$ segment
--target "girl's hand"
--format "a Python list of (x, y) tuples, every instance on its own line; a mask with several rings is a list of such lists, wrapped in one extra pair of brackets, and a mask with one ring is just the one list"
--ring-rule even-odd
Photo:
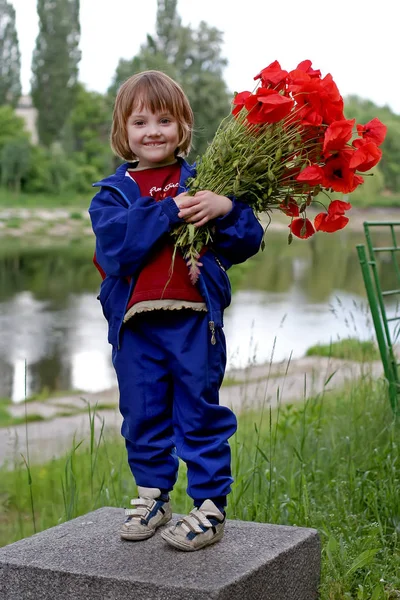
[(232, 209), (232, 201), (228, 198), (207, 190), (198, 191), (194, 196), (190, 196), (186, 193), (182, 193), (175, 197), (175, 201), (180, 211), (177, 215), (188, 223), (192, 223), (197, 227), (204, 225), (209, 221), (226, 214)]

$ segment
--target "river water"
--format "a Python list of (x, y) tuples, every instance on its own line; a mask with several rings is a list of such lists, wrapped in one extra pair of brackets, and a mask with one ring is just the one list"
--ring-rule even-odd
[[(117, 384), (111, 362), (111, 348), (107, 342), (106, 324), (96, 297), (100, 279), (91, 262), (92, 246), (75, 244), (48, 248), (25, 247), (14, 245), (0, 254), (0, 397), (12, 398), (15, 402), (40, 391), (80, 390), (84, 392), (101, 391)], [(271, 360), (275, 362), (303, 356), (308, 347), (317, 343), (327, 343), (348, 337), (367, 339), (374, 337), (355, 245), (363, 241), (363, 234), (344, 230), (333, 235), (319, 234), (306, 241), (296, 240), (288, 247), (286, 235), (280, 231), (267, 232), (265, 249), (243, 266), (235, 267), (230, 271), (233, 291), (232, 303), (225, 313), (225, 329), (228, 351), (228, 369)], [(396, 283), (392, 266), (384, 258), (380, 270), (386, 288), (392, 288)], [(394, 314), (396, 307), (394, 299), (388, 306), (389, 314)]]

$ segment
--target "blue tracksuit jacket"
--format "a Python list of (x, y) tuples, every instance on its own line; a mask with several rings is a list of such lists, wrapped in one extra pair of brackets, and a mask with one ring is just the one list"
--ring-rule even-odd
[[(226, 215), (215, 220), (215, 232), (212, 246), (202, 257), (198, 286), (207, 306), (207, 313), (171, 311), (144, 314), (132, 324), (123, 326), (123, 320), (136, 278), (152, 249), (164, 242), (167, 235), (181, 220), (178, 216), (179, 209), (171, 196), (156, 203), (152, 197), (141, 197), (138, 186), (127, 172), (129, 164), (123, 164), (113, 175), (95, 184), (101, 188), (92, 201), (89, 211), (96, 240), (96, 259), (107, 275), (101, 285), (99, 299), (109, 326), (108, 340), (113, 347), (113, 363), (117, 374), (120, 393), (120, 409), (124, 419), (122, 429), (126, 442), (129, 463), (137, 485), (171, 490), (175, 482), (178, 468), (177, 454), (188, 466), (188, 493), (198, 503), (207, 498), (219, 498), (222, 505), (231, 485), (229, 438), (236, 430), (236, 418), (228, 407), (218, 406), (218, 392), (222, 381), (226, 359), (225, 341), (223, 331), (223, 312), (231, 300), (230, 282), (226, 270), (233, 264), (243, 262), (259, 250), (263, 231), (250, 206), (233, 199), (233, 209)], [(181, 175), (178, 194), (186, 190), (185, 181), (195, 174), (194, 168), (181, 159)], [(130, 285), (126, 276), (132, 276)]]
[[(107, 275), (101, 286), (99, 298), (109, 326), (108, 340), (113, 346), (118, 348), (121, 328), (129, 299), (135, 283), (135, 275), (139, 272), (153, 247), (163, 239), (174, 226), (182, 222), (178, 215), (179, 209), (171, 196), (155, 203), (153, 197), (140, 197), (139, 188), (127, 171), (129, 164), (122, 164), (114, 174), (93, 185), (102, 187), (92, 201), (89, 210), (96, 239), (96, 259)], [(206, 303), (210, 321), (216, 327), (223, 326), (223, 310), (229, 305), (231, 297), (230, 285), (226, 270), (231, 266), (245, 261), (259, 250), (263, 234), (263, 229), (250, 207), (242, 202), (233, 199), (233, 208), (228, 214), (215, 220), (216, 232), (213, 247), (205, 253), (201, 260), (203, 264), (198, 284), (201, 293)], [(185, 183), (188, 178), (194, 176), (196, 170), (181, 158), (181, 176), (178, 194), (186, 191)], [(128, 274), (132, 278), (130, 287), (125, 278)]]

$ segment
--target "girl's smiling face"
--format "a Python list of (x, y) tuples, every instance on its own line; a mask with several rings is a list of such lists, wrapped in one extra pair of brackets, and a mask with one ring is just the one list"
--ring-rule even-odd
[(178, 122), (169, 112), (160, 112), (154, 113), (146, 108), (142, 107), (139, 109), (134, 109), (127, 122), (127, 133), (129, 145), (132, 152), (138, 159), (140, 168), (147, 168), (163, 166), (172, 163), (176, 160), (175, 153), (180, 139)]

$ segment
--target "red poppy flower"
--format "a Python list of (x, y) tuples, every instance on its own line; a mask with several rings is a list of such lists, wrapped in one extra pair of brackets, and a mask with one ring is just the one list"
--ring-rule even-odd
[(349, 120), (337, 120), (330, 124), (326, 130), (324, 138), (323, 151), (325, 155), (332, 150), (339, 150), (343, 148), (352, 136), (353, 128), (355, 123), (355, 119)]
[(350, 161), (349, 166), (352, 169), (357, 169), (358, 171), (365, 172), (369, 170), (377, 164), (381, 158), (383, 152), (372, 142), (367, 142), (359, 147), (354, 153)]
[(368, 142), (366, 139), (362, 138), (357, 138), (352, 141), (352, 146), (356, 148), (359, 148), (363, 146)]
[[(291, 91), (296, 102), (297, 115), (304, 125), (321, 125), (323, 120), (322, 117), (322, 108), (320, 90), (320, 81), (316, 79), (311, 80), (309, 76), (298, 70), (296, 73), (289, 74), (294, 77), (294, 83), (290, 82), (288, 86), (290, 93)], [(300, 84), (302, 78), (307, 77), (307, 80)]]
[(335, 192), (351, 193), (364, 181), (362, 177), (355, 174), (355, 169), (350, 167), (349, 163), (355, 151), (350, 148), (347, 148), (340, 151), (335, 155), (327, 159), (324, 167), (322, 168), (323, 172), (323, 186), (327, 188), (332, 188)]
[(279, 207), (284, 214), (290, 217), (298, 217), (300, 213), (299, 208), (297, 204), (293, 199), (288, 199), (290, 200), (286, 203), (284, 202), (279, 205)]
[(331, 74), (327, 74), (320, 82), (321, 90), (321, 98), (323, 121), (324, 123), (329, 124), (336, 120), (341, 120), (345, 118), (343, 112), (344, 105), (343, 100), (335, 83), (332, 78)]
[(245, 106), (249, 113), (247, 117), (248, 122), (252, 124), (263, 123), (275, 123), (286, 117), (290, 112), (293, 107), (294, 103), (292, 99), (282, 95), (272, 89), (260, 88), (256, 91), (256, 95), (250, 95), (245, 101)]
[(301, 182), (310, 184), (311, 185), (323, 184), (324, 174), (322, 167), (315, 165), (311, 165), (302, 170), (296, 178), (296, 180)]
[(329, 73), (324, 79), (313, 78), (302, 86), (298, 86), (297, 92), (295, 97), (296, 101), (301, 108), (301, 117), (303, 122), (315, 125), (323, 123), (329, 124), (336, 120), (340, 120), (344, 119), (343, 110), (344, 104), (337, 87)]
[(314, 220), (314, 226), (317, 231), (332, 233), (344, 228), (347, 224), (349, 220), (348, 217), (344, 216), (345, 211), (350, 210), (352, 207), (350, 203), (339, 200), (334, 200), (330, 202), (327, 213), (321, 213), (317, 214)]
[(315, 231), (314, 227), (310, 220), (306, 218), (298, 218), (293, 220), (289, 226), (291, 231), (293, 235), (302, 239), (306, 239), (314, 235)]
[(338, 215), (342, 215), (346, 212), (345, 211), (349, 210), (353, 207), (350, 203), (339, 200), (332, 200), (328, 208), (328, 214), (331, 216)]
[(357, 125), (357, 130), (359, 135), (363, 138), (368, 141), (373, 142), (378, 146), (382, 144), (386, 136), (387, 128), (378, 118), (375, 118), (370, 121), (364, 125)]
[(311, 68), (312, 62), (309, 60), (304, 60), (297, 65), (296, 69), (302, 71), (303, 71), (313, 78), (320, 78), (321, 74), (321, 70), (315, 70)]
[[(322, 123), (329, 124), (336, 120), (342, 120), (345, 118), (343, 114), (343, 100), (336, 85), (333, 80), (331, 75), (329, 74), (322, 79), (308, 76), (309, 80), (302, 85), (295, 81), (294, 84), (290, 82), (288, 88), (293, 94), (299, 109), (299, 117), (304, 124), (319, 125)], [(296, 77), (304, 77), (303, 75), (299, 76), (297, 71)]]
[(236, 94), (233, 100), (234, 107), (232, 111), (232, 115), (236, 115), (241, 111), (245, 104), (245, 100), (250, 96), (251, 96), (251, 92), (245, 91), (240, 93)]
[(332, 233), (344, 228), (347, 224), (349, 222), (349, 218), (343, 215), (330, 215), (327, 213), (320, 213), (315, 216), (314, 222), (314, 226), (316, 231), (321, 231), (329, 233)]
[(306, 83), (308, 83), (311, 79), (310, 75), (301, 69), (297, 68), (289, 72), (287, 78), (288, 86), (288, 90), (294, 94), (298, 93)]
[(272, 86), (274, 89), (279, 91), (285, 88), (286, 84), (286, 78), (288, 74), (287, 70), (282, 70), (279, 61), (274, 61), (254, 77), (254, 80), (261, 79), (261, 86), (267, 88)]

